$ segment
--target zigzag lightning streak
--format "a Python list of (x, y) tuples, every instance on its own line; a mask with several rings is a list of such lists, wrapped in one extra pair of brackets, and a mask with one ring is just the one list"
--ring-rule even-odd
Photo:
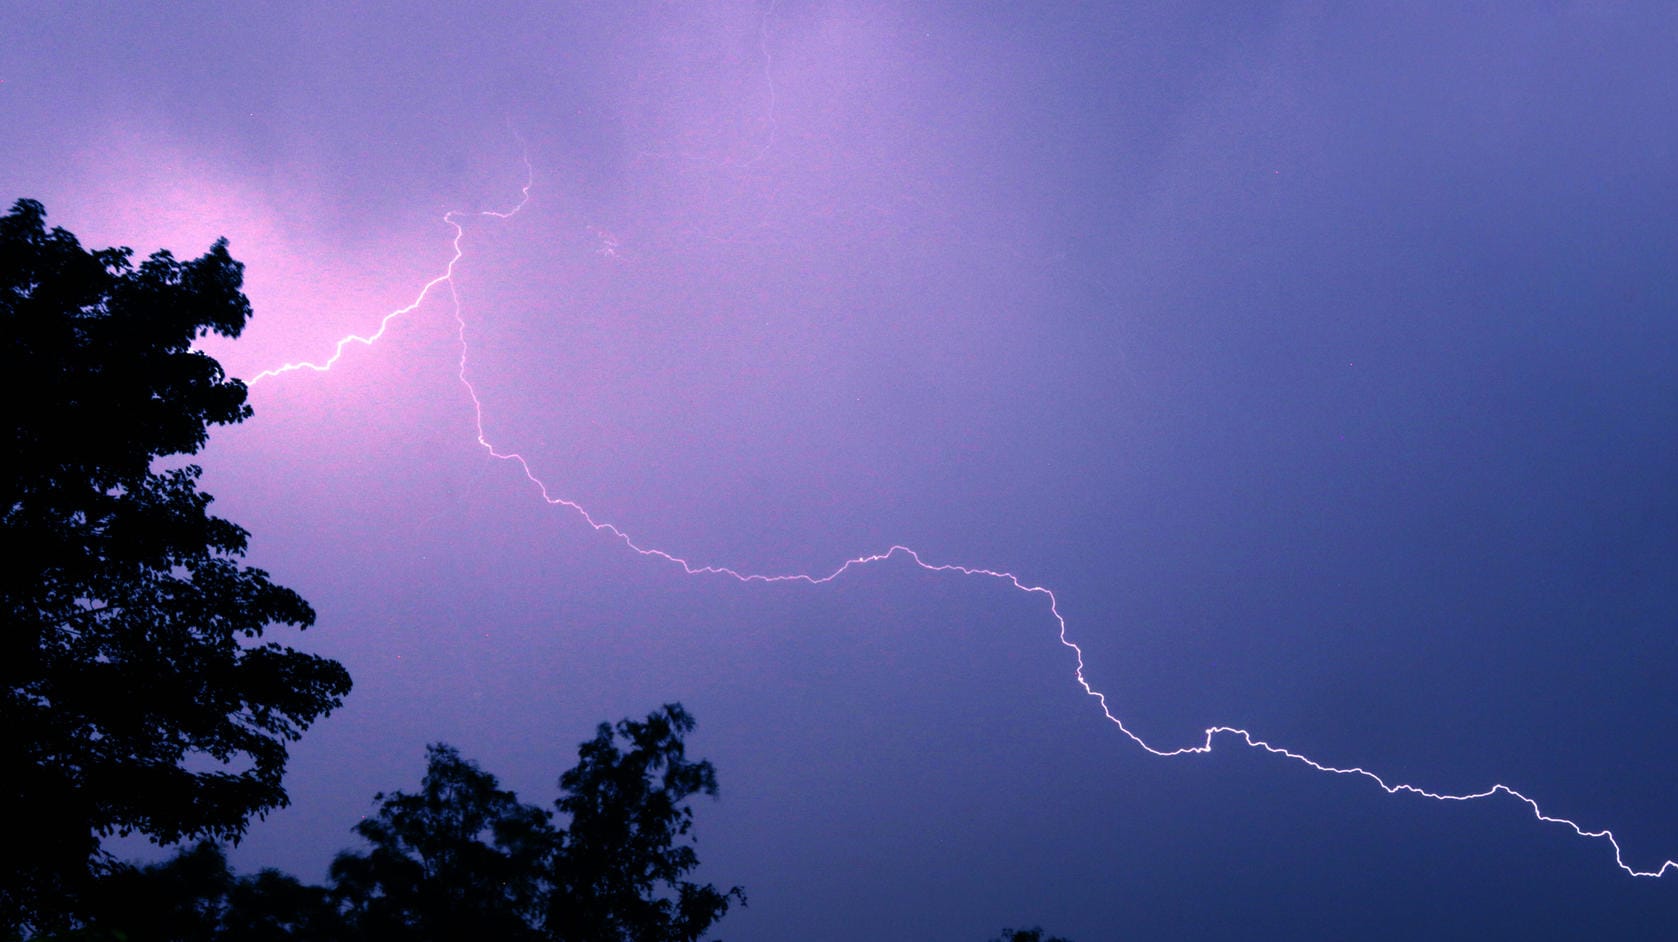
[(1661, 878), (1670, 871), (1678, 872), (1678, 860), (1668, 859), (1652, 870), (1639, 870), (1625, 861), (1621, 844), (1611, 829), (1590, 830), (1573, 820), (1546, 813), (1534, 799), (1501, 782), (1478, 792), (1459, 794), (1443, 793), (1404, 783), (1391, 783), (1364, 767), (1334, 767), (1256, 737), (1246, 729), (1229, 726), (1208, 727), (1200, 744), (1171, 749), (1156, 748), (1133, 731), (1110, 708), (1106, 695), (1092, 686), (1086, 676), (1083, 650), (1071, 638), (1053, 590), (1024, 582), (1012, 572), (956, 564), (928, 562), (913, 548), (896, 544), (882, 552), (852, 557), (828, 574), (793, 573), (774, 575), (742, 572), (731, 567), (699, 564), (662, 549), (643, 545), (612, 523), (596, 519), (582, 504), (554, 494), (520, 453), (500, 451), (485, 435), (482, 403), (468, 375), (467, 325), (453, 279), (456, 266), (463, 258), (464, 218), (508, 219), (521, 211), (529, 201), (534, 172), (526, 157), (527, 176), (519, 203), (507, 211), (448, 212), (442, 219), (453, 229), (452, 254), (442, 274), (426, 283), (410, 303), (385, 315), (370, 335), (349, 335), (338, 341), (331, 356), (322, 362), (292, 362), (254, 375), (249, 385), (301, 370), (326, 372), (339, 362), (350, 344), (373, 345), (384, 335), (393, 321), (416, 310), (440, 284), (448, 286), (461, 351), (456, 374), (473, 402), (477, 442), (492, 458), (516, 464), (547, 504), (571, 510), (595, 531), (608, 534), (636, 554), (679, 566), (686, 574), (723, 576), (744, 583), (805, 583), (819, 586), (834, 581), (851, 570), (902, 556), (924, 571), (1000, 580), (1018, 591), (1043, 597), (1057, 625), (1059, 642), (1072, 651), (1076, 659), (1075, 682), (1098, 703), (1105, 718), (1145, 752), (1163, 758), (1210, 753), (1219, 737), (1230, 738), (1248, 747), (1298, 762), (1318, 772), (1365, 778), (1389, 794), (1405, 793), (1443, 802), (1464, 802), (1506, 795), (1525, 805), (1537, 821), (1567, 827), (1580, 837), (1609, 843), (1618, 867), (1632, 877)]

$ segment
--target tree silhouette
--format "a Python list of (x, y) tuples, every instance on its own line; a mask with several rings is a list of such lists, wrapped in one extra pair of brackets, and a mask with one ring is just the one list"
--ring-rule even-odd
[(277, 870), (266, 869), (253, 876), (236, 877), (219, 845), (207, 841), (182, 849), (167, 861), (143, 866), (120, 864), (108, 868), (82, 914), (84, 928), (59, 938), (83, 942), (281, 942), (294, 939), (315, 942), (336, 942), (347, 939), (343, 921), (326, 888), (307, 885)]
[(367, 853), (344, 852), (331, 867), (335, 896), (342, 901), (357, 938), (385, 940), (479, 938), (504, 940), (537, 939), (542, 910), (546, 863), (555, 839), (546, 810), (520, 803), (513, 792), (499, 789), (496, 778), (463, 758), (451, 747), (439, 743), (428, 748), (428, 766), (419, 792), (375, 795), (381, 805), (376, 815), (357, 824), (354, 830), (373, 846)]
[(490, 775), (446, 745), (431, 745), (421, 791), (377, 796), (379, 811), (354, 829), (373, 846), (367, 853), (342, 853), (332, 866), (333, 890), (357, 939), (426, 940), (469, 937), (555, 940), (559, 942), (695, 942), (744, 895), (738, 886), (725, 891), (683, 879), (699, 862), (690, 841), (693, 795), (717, 793), (715, 771), (709, 762), (686, 759), (684, 738), (695, 724), (680, 704), (670, 704), (642, 720), (600, 725), (596, 737), (580, 746), (578, 764), (559, 778), (563, 796), (555, 803), (567, 826), (556, 830), (546, 809), (520, 803)]
[(234, 840), (252, 817), (286, 804), (281, 782), (289, 742), (346, 696), (351, 681), (339, 663), (260, 640), (270, 624), (310, 626), (315, 614), (301, 597), (240, 562), (249, 534), (206, 511), (211, 498), (197, 489), (199, 468), (161, 460), (198, 452), (211, 425), (237, 423), (250, 415), (244, 386), (191, 344), (208, 333), (237, 337), (251, 313), (241, 289), (242, 269), (219, 240), (203, 257), (184, 263), (161, 251), (134, 268), (127, 248), (88, 252), (64, 229), (46, 230), (42, 205), (22, 199), (0, 221), (0, 320), (6, 340), (0, 365), (15, 391), (3, 400), (12, 440), (0, 482), (0, 618), (0, 845), (0, 935), (65, 926), (102, 861), (100, 836), (139, 831), (162, 843), (199, 836)]
[(1069, 942), (1069, 940), (1056, 936), (1045, 936), (1044, 930), (1039, 927), (1034, 927), (1030, 929), (1004, 929), (1001, 935), (991, 942)]
[(276, 869), (268, 868), (250, 877), (242, 877), (231, 884), (222, 918), (222, 938), (239, 942), (284, 942), (288, 940), (309, 940), (313, 942), (332, 942), (347, 938), (344, 922), (333, 898), (326, 888), (306, 884)]
[[(693, 815), (687, 799), (696, 794), (716, 795), (715, 770), (708, 761), (688, 761), (683, 737), (694, 729), (694, 719), (678, 704), (667, 704), (641, 722), (627, 720), (599, 726), (595, 737), (579, 747), (579, 763), (559, 779), (564, 794), (555, 805), (568, 819), (554, 856), (553, 887), (547, 922), (549, 937), (560, 942), (695, 942), (726, 913), (732, 901), (746, 902), (740, 887), (723, 891), (683, 879), (699, 863), (689, 840)], [(625, 753), (616, 742), (621, 738), (631, 747)]]
[(430, 745), (420, 790), (376, 795), (378, 810), (353, 828), (371, 847), (337, 856), (328, 886), (310, 886), (274, 869), (238, 878), (219, 846), (204, 841), (157, 865), (112, 865), (89, 896), (78, 930), (45, 938), (91, 942), (281, 942), (440, 942), (474, 938), (538, 942), (695, 942), (744, 896), (738, 886), (725, 891), (683, 879), (699, 863), (689, 837), (693, 820), (688, 798), (717, 791), (711, 764), (687, 760), (683, 738), (695, 725), (680, 705), (666, 705), (643, 721), (601, 726), (596, 737), (580, 747), (578, 765), (560, 778), (565, 795), (555, 804), (571, 817), (568, 831), (554, 828), (552, 813), (500, 788), (495, 777), (444, 744)]
[(74, 938), (136, 942), (206, 942), (220, 938), (222, 916), (235, 878), (220, 847), (208, 841), (181, 850), (167, 861), (144, 866), (121, 864), (111, 867), (100, 882), (100, 891), (80, 916), (90, 928)]

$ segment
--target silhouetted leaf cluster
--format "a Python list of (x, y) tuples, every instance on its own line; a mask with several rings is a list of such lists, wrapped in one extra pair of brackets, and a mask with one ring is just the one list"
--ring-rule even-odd
[(440, 744), (429, 747), (427, 770), (418, 793), (380, 794), (377, 814), (358, 823), (353, 829), (372, 846), (370, 851), (341, 853), (331, 867), (334, 898), (342, 902), (346, 919), (362, 938), (441, 939), (474, 936), (513, 940), (538, 938), (532, 927), (539, 925), (555, 834), (548, 811), (520, 803), (513, 792), (500, 789), (494, 776), (459, 756), (453, 748)]
[[(698, 864), (694, 848), (684, 841), (692, 825), (692, 810), (683, 804), (691, 794), (716, 794), (715, 772), (709, 762), (688, 762), (682, 737), (693, 728), (693, 719), (678, 705), (668, 705), (642, 722), (620, 721), (614, 729), (602, 723), (594, 739), (580, 746), (580, 762), (559, 780), (564, 793), (556, 807), (571, 823), (559, 836), (554, 857), (555, 894), (546, 919), (553, 938), (569, 942), (695, 940), (728, 909), (730, 898), (744, 899), (738, 887), (726, 892), (680, 880)], [(614, 738), (622, 738), (633, 746), (628, 752), (619, 751)]]
[(1069, 942), (1071, 941), (1057, 936), (1045, 936), (1044, 930), (1039, 927), (1034, 927), (1030, 929), (1004, 929), (1001, 935), (991, 942)]
[(573, 942), (697, 942), (744, 894), (738, 886), (725, 891), (685, 879), (699, 863), (690, 839), (693, 795), (716, 793), (715, 772), (709, 762), (687, 760), (683, 738), (695, 725), (681, 705), (671, 704), (641, 720), (602, 726), (579, 750), (579, 763), (561, 777), (557, 814), (520, 801), (491, 775), (447, 745), (432, 745), (420, 790), (377, 795), (378, 811), (353, 828), (370, 847), (337, 856), (327, 886), (309, 886), (272, 869), (247, 878), (234, 876), (219, 848), (206, 842), (156, 866), (120, 868), (109, 876), (79, 939), (133, 941), (310, 939), (325, 942), (435, 942), (458, 939)]
[(0, 705), (0, 936), (63, 926), (101, 864), (100, 836), (138, 831), (164, 843), (199, 836), (236, 840), (250, 819), (287, 803), (281, 783), (289, 742), (346, 696), (351, 680), (338, 663), (260, 640), (270, 625), (310, 626), (315, 614), (300, 596), (240, 562), (249, 534), (209, 512), (196, 465), (167, 467), (162, 460), (199, 451), (211, 425), (237, 423), (250, 415), (244, 386), (191, 344), (208, 333), (237, 337), (251, 313), (241, 289), (242, 269), (219, 240), (203, 257), (183, 263), (160, 251), (135, 268), (128, 248), (88, 252), (64, 229), (46, 229), (42, 205), (22, 199), (0, 221), (0, 367), (14, 391), (2, 401), (11, 436), (0, 487)]

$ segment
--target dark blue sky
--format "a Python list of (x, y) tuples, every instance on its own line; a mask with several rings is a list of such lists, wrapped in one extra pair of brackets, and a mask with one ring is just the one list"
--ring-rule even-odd
[[(446, 210), (510, 210), (530, 169), (530, 200), (512, 219), (468, 218), (456, 288), (486, 435), (549, 485), (647, 546), (748, 573), (820, 573), (901, 542), (931, 561), (1005, 570), (1050, 589), (1113, 712), (1157, 749), (1197, 745), (1208, 726), (1233, 725), (1320, 761), (1451, 794), (1507, 784), (1588, 829), (1613, 828), (1634, 870), (1678, 857), (1678, 123), (1678, 15), (1664, 5), (780, 3), (527, 4), (493, 14), (441, 6), (65, 5), (0, 10), (1, 182), (90, 243), (193, 253), (228, 235), (257, 313), (245, 338), (213, 349), (236, 376), (331, 355), (335, 341), (409, 305), (452, 256)], [(235, 861), (319, 876), (375, 793), (417, 783), (427, 741), (448, 740), (532, 800), (547, 801), (593, 724), (680, 699), (700, 720), (692, 748), (717, 764), (723, 795), (697, 811), (706, 878), (746, 885), (752, 904), (721, 924), (727, 939), (984, 940), (1004, 925), (1038, 923), (1081, 942), (1129, 938), (1669, 938), (1678, 924), (1678, 880), (1627, 877), (1611, 852), (1503, 797), (1455, 804), (1399, 795), (1220, 741), (1212, 755), (1156, 759), (1126, 739), (1079, 688), (1045, 597), (892, 559), (815, 588), (691, 576), (594, 532), (481, 447), (445, 283), (368, 347), (351, 346), (329, 373), (289, 373), (253, 387), (254, 420), (212, 437), (205, 484), (224, 514), (254, 531), (253, 561), (312, 600), (321, 621), (300, 643), (346, 661), (357, 691), (294, 749), (291, 808), (255, 826)]]

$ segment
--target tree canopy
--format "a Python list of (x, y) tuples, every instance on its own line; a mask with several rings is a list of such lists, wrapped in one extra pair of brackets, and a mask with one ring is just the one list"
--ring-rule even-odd
[(316, 615), (298, 594), (241, 562), (249, 534), (207, 511), (212, 498), (198, 490), (199, 466), (178, 463), (204, 446), (210, 426), (240, 422), (251, 415), (244, 386), (192, 343), (210, 333), (236, 338), (251, 315), (238, 264), (219, 240), (201, 257), (184, 263), (161, 251), (135, 267), (128, 248), (86, 251), (69, 231), (46, 228), (41, 203), (21, 199), (0, 221), (0, 323), (5, 333), (2, 367), (15, 392), (3, 401), (12, 441), (0, 484), (0, 618), (0, 811), (0, 933), (62, 925), (71, 901), (99, 869), (101, 836), (138, 831), (162, 843), (198, 836), (236, 840), (250, 819), (287, 803), (281, 783), (289, 742), (343, 701), (351, 681), (339, 663), (262, 639), (273, 624), (309, 627)]
[(710, 763), (686, 758), (685, 737), (694, 727), (694, 719), (678, 704), (668, 704), (643, 719), (600, 725), (594, 738), (580, 745), (578, 763), (559, 778), (558, 815), (525, 803), (447, 745), (432, 745), (420, 792), (379, 795), (379, 812), (355, 826), (372, 850), (341, 854), (332, 866), (333, 889), (357, 938), (430, 940), (478, 935), (508, 940), (541, 939), (556, 942), (697, 942), (744, 894), (738, 886), (725, 891), (685, 879), (699, 863), (691, 839), (693, 795), (716, 795), (716, 774)]
[(168, 861), (146, 866), (118, 865), (103, 879), (79, 939), (136, 942), (308, 939), (318, 942), (434, 942), (473, 938), (541, 942), (697, 942), (744, 895), (739, 887), (722, 890), (685, 879), (699, 863), (691, 842), (691, 796), (716, 792), (715, 772), (708, 762), (686, 759), (684, 737), (695, 725), (681, 706), (672, 703), (641, 720), (603, 726), (579, 751), (579, 763), (560, 778), (559, 816), (539, 806), (523, 804), (492, 775), (445, 744), (428, 747), (426, 772), (417, 791), (376, 794), (377, 811), (353, 827), (368, 847), (340, 854), (332, 864), (328, 886), (309, 886), (273, 869), (246, 878), (234, 875), (219, 847), (208, 843), (185, 849)]
[[(642, 721), (622, 720), (614, 726), (601, 723), (594, 738), (579, 747), (579, 763), (559, 779), (563, 794), (555, 806), (570, 820), (558, 839), (553, 868), (555, 887), (547, 919), (551, 937), (562, 942), (695, 942), (736, 902), (746, 900), (740, 886), (724, 891), (684, 879), (699, 863), (690, 839), (693, 811), (687, 800), (696, 794), (716, 795), (717, 782), (711, 762), (687, 760), (684, 738), (694, 727), (694, 719), (678, 704), (668, 704)], [(619, 738), (631, 748), (619, 749)]]
[(514, 793), (500, 788), (496, 779), (443, 743), (429, 746), (427, 769), (418, 792), (376, 795), (380, 810), (357, 824), (353, 830), (372, 846), (368, 852), (342, 852), (332, 865), (333, 892), (360, 938), (397, 940), (483, 937), (508, 940), (537, 939), (554, 836), (547, 810), (520, 803)]
[(1005, 928), (1000, 936), (991, 942), (1068, 942), (1070, 941), (1058, 936), (1046, 936), (1044, 930), (1038, 926), (1028, 929), (1015, 929)]

